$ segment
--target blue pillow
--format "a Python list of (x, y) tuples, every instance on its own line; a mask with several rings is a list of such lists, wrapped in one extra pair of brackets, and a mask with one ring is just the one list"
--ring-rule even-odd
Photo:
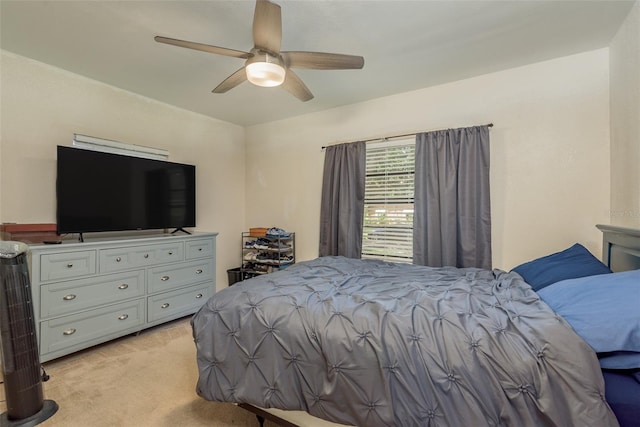
[(537, 292), (541, 299), (566, 320), (581, 337), (598, 353), (613, 352), (640, 352), (640, 270), (631, 271), (566, 280), (551, 285)]
[(518, 273), (535, 291), (562, 280), (604, 274), (611, 273), (610, 269), (596, 258), (583, 246), (579, 244), (576, 244), (571, 247), (563, 251), (559, 252), (519, 265), (512, 270)]
[(598, 354), (599, 361), (601, 368), (608, 369), (623, 370), (636, 369), (640, 368), (640, 352), (636, 352), (618, 351), (620, 352), (602, 353)]

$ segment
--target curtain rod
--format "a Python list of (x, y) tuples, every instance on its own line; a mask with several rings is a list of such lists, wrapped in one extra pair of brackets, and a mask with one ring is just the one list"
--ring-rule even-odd
[[(436, 130), (426, 131), (410, 133), (398, 135), (389, 136), (385, 137), (380, 137), (362, 140), (351, 141), (345, 142), (336, 142), (336, 143), (321, 147), (322, 150), (326, 149), (328, 146), (341, 144), (345, 143), (360, 142), (373, 142), (375, 141), (380, 142), (384, 142), (389, 140), (394, 139), (417, 135), (418, 133), (431, 132), (442, 130), (446, 130), (444, 129), (438, 129)], [(485, 126), (489, 127), (493, 127), (493, 123), (490, 123)], [(447, 130), (451, 128), (446, 128)]]

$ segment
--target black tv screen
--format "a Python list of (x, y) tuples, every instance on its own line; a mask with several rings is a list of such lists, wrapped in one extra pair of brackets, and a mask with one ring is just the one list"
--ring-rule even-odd
[(195, 227), (195, 166), (69, 147), (57, 146), (57, 229), (59, 234), (73, 233)]

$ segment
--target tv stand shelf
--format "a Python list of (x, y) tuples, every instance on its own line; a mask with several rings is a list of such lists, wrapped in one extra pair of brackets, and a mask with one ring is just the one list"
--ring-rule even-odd
[(30, 245), (30, 269), (34, 311), (41, 361), (47, 361), (119, 337), (181, 317), (195, 313), (215, 291), (215, 269), (216, 233), (196, 233), (189, 235), (158, 234), (145, 237), (120, 238), (88, 240), (82, 243), (71, 242), (54, 245)]

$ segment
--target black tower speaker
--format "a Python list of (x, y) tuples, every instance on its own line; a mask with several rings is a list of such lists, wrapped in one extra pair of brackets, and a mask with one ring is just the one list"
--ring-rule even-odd
[(0, 426), (34, 426), (49, 418), (57, 411), (58, 407), (54, 401), (43, 399), (42, 378), (42, 370), (39, 358), (31, 291), (27, 260), (28, 247), (24, 243), (3, 241), (0, 244), (0, 332), (5, 394), (7, 411), (0, 416)]

